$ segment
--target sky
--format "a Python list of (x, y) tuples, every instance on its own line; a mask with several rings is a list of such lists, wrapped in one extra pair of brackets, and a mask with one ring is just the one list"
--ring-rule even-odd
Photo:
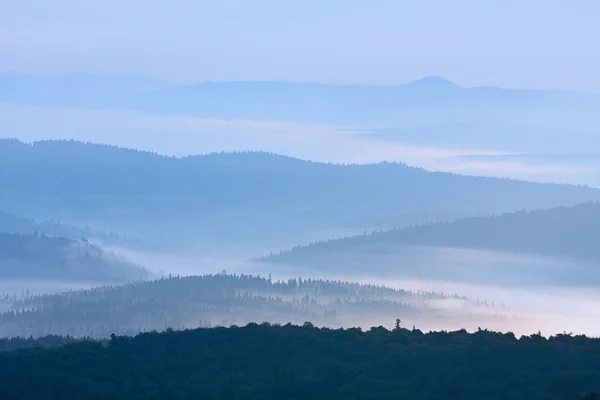
[(96, 2), (75, 0), (0, 0), (0, 71), (16, 71), (42, 74), (75, 72), (105, 75), (150, 76), (173, 82), (252, 80), (275, 80), (349, 83), (402, 84), (429, 75), (442, 76), (465, 86), (492, 85), (505, 87), (573, 89), (600, 93), (600, 54), (596, 44), (600, 36), (600, 0), (515, 0), (493, 1), (469, 0), (233, 0), (217, 1), (195, 0), (105, 0)]

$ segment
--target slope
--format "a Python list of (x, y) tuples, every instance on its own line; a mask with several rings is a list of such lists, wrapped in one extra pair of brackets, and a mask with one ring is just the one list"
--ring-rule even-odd
[(238, 234), (241, 240), (260, 239), (275, 245), (284, 245), (278, 239), (292, 234), (336, 228), (356, 233), (374, 228), (367, 222), (414, 213), (494, 213), (575, 204), (600, 199), (600, 190), (566, 185), (544, 184), (434, 172), (395, 163), (384, 163), (365, 165), (337, 165), (312, 162), (264, 153), (230, 153), (175, 158), (120, 148), (67, 141), (44, 141), (30, 145), (14, 140), (1, 140), (0, 145), (0, 209), (38, 219), (53, 219), (120, 233), (150, 232), (160, 225), (170, 235), (174, 232), (209, 239), (234, 240)]
[[(515, 276), (526, 282), (525, 275), (529, 273), (546, 282), (556, 284), (576, 283), (581, 284), (600, 284), (600, 275), (594, 266), (600, 261), (600, 247), (597, 242), (600, 235), (600, 203), (592, 202), (569, 207), (560, 207), (547, 210), (524, 211), (487, 217), (468, 218), (446, 223), (436, 223), (333, 240), (298, 247), (262, 258), (263, 262), (287, 265), (318, 266), (326, 268), (343, 268), (367, 271), (379, 263), (383, 267), (417, 274), (427, 270), (438, 278), (449, 278), (453, 267), (472, 277), (488, 274), (487, 281), (491, 283), (500, 279), (491, 269), (486, 269), (486, 265), (500, 264), (497, 272)], [(414, 257), (415, 249), (430, 256), (424, 265)], [(462, 251), (444, 255), (440, 250), (457, 248)], [(531, 264), (531, 271), (524, 268), (525, 264)], [(509, 257), (506, 252), (516, 254)], [(462, 257), (462, 261), (451, 260)]]
[[(358, 322), (363, 326), (374, 324), (387, 324), (400, 316), (405, 323), (433, 329), (485, 326), (503, 326), (509, 318), (505, 309), (455, 295), (447, 295), (431, 292), (414, 292), (373, 285), (336, 281), (294, 278), (286, 281), (279, 281), (248, 275), (230, 275), (222, 273), (214, 275), (163, 278), (158, 280), (138, 282), (120, 286), (106, 286), (92, 289), (32, 297), (14, 301), (7, 312), (0, 314), (0, 336), (41, 336), (49, 334), (60, 334), (81, 337), (106, 337), (112, 333), (132, 335), (145, 331), (162, 330), (167, 328), (182, 329), (211, 326), (241, 325), (249, 322), (300, 323), (307, 321), (320, 325), (335, 326), (353, 326)], [(457, 309), (448, 309), (443, 306), (448, 303), (455, 305)]]
[(34, 234), (24, 235), (0, 233), (0, 271), (3, 280), (34, 280), (39, 281), (46, 280), (61, 281), (65, 280), (80, 281), (120, 282), (132, 279), (148, 278), (150, 274), (142, 268), (125, 261), (116, 256), (88, 243), (85, 239), (78, 241), (64, 238), (50, 237)]

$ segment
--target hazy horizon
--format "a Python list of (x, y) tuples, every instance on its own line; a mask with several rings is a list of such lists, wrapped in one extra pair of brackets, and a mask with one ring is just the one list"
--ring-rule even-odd
[(111, 75), (140, 75), (179, 82), (249, 80), (277, 80), (360, 83), (401, 84), (426, 76), (442, 76), (466, 86), (493, 85), (504, 87), (554, 88), (600, 92), (600, 84), (594, 71), (600, 70), (600, 56), (591, 50), (599, 33), (600, 6), (595, 1), (579, 0), (566, 7), (562, 1), (510, 1), (499, 4), (483, 3), (473, 0), (459, 0), (450, 4), (441, 0), (401, 3), (385, 0), (368, 3), (358, 1), (325, 3), (314, 2), (286, 2), (237, 0), (223, 4), (207, 1), (178, 0), (166, 9), (158, 2), (129, 2), (107, 1), (96, 4), (81, 4), (73, 0), (59, 0), (51, 4), (38, 0), (26, 3), (8, 2), (0, 19), (0, 51), (7, 56), (0, 61), (0, 69), (40, 73), (78, 72)]

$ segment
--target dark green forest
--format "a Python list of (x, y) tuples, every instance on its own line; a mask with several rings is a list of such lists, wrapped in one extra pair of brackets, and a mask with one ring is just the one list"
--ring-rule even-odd
[[(518, 339), (511, 333), (502, 334), (483, 330), (470, 334), (465, 331), (424, 333), (417, 329), (376, 327), (369, 330), (316, 328), (307, 323), (302, 326), (287, 325), (249, 324), (244, 327), (217, 328), (144, 333), (133, 337), (111, 336), (107, 342), (84, 341), (55, 348), (29, 348), (0, 352), (0, 398), (37, 400), (102, 399), (329, 399), (402, 399), (557, 400), (579, 399), (587, 394), (600, 391), (600, 339), (560, 334), (547, 339), (537, 334)], [(47, 346), (48, 337), (40, 341)]]
[(70, 336), (49, 335), (35, 338), (31, 336), (29, 337), (20, 337), (0, 338), (0, 351), (6, 351), (29, 348), (54, 348), (63, 346), (72, 343), (93, 340), (90, 338), (77, 338)]
[[(449, 296), (431, 292), (413, 292), (380, 286), (343, 282), (296, 278), (285, 281), (276, 281), (259, 276), (223, 274), (164, 278), (153, 281), (134, 282), (120, 286), (109, 286), (63, 293), (33, 296), (20, 299), (5, 295), (4, 300), (11, 310), (0, 314), (0, 337), (25, 336), (42, 336), (54, 334), (102, 338), (112, 333), (130, 335), (145, 331), (216, 326), (242, 325), (251, 322), (302, 323), (309, 320), (316, 325), (338, 326), (377, 325), (401, 318), (408, 323), (426, 327), (453, 326), (457, 328), (467, 326), (474, 327), (495, 322), (499, 325), (508, 320), (515, 321), (502, 306), (489, 304), (483, 300), (471, 300), (457, 295)], [(442, 307), (447, 303), (453, 303), (453, 308)]]
[(357, 236), (326, 241), (298, 247), (265, 257), (261, 261), (274, 262), (301, 262), (302, 260), (313, 259), (325, 254), (329, 256), (350, 251), (368, 253), (373, 251), (386, 252), (394, 248), (408, 245), (453, 247), (498, 250), (586, 259), (600, 261), (600, 247), (598, 239), (600, 235), (600, 202), (591, 202), (568, 207), (559, 207), (546, 210), (523, 211), (492, 216), (462, 219), (450, 222), (433, 223)]
[(0, 232), (0, 272), (3, 280), (17, 279), (46, 280), (61, 280), (115, 282), (122, 282), (134, 279), (150, 278), (150, 273), (143, 268), (121, 259), (115, 255), (89, 243), (85, 238), (78, 240), (34, 234), (10, 234)]

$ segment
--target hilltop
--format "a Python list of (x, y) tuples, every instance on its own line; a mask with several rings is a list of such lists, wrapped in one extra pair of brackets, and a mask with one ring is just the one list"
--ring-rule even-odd
[(242, 243), (261, 252), (267, 249), (289, 247), (303, 242), (383, 228), (401, 227), (395, 221), (420, 221), (418, 215), (428, 222), (436, 221), (434, 215), (448, 215), (440, 220), (454, 216), (508, 212), (524, 209), (538, 209), (600, 200), (600, 190), (581, 186), (550, 184), (432, 172), (398, 163), (382, 163), (362, 165), (326, 164), (261, 152), (221, 153), (178, 158), (122, 148), (71, 141), (46, 141), (27, 144), (14, 140), (0, 140), (0, 210), (38, 220), (53, 220), (147, 240), (157, 247), (182, 245), (191, 237), (198, 246), (221, 248)]

